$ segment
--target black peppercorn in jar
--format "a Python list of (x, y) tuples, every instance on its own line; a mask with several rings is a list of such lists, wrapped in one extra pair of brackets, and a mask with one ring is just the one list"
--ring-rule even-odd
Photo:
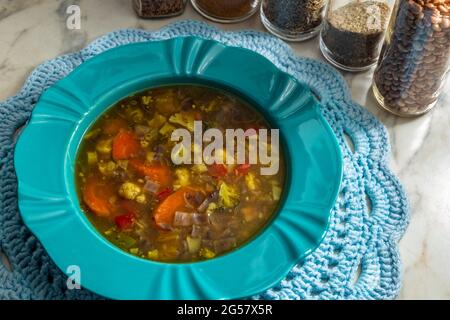
[(262, 0), (261, 11), (261, 18), (264, 25), (271, 33), (285, 40), (292, 41), (302, 41), (314, 37), (320, 30), (323, 21), (323, 17), (325, 12), (326, 0)]
[(158, 18), (169, 17), (179, 15), (184, 12), (187, 0), (133, 0), (133, 6), (135, 10), (139, 17), (144, 18)]
[(260, 0), (191, 0), (193, 7), (201, 14), (205, 17), (209, 19), (217, 22), (226, 23), (231, 23), (243, 21), (253, 15), (257, 11), (259, 6)]
[(392, 113), (401, 116), (415, 116), (425, 113), (435, 105), (450, 65), (450, 0), (397, 0), (395, 11), (389, 24), (381, 54), (380, 60), (374, 74), (373, 92), (376, 98), (381, 106)]

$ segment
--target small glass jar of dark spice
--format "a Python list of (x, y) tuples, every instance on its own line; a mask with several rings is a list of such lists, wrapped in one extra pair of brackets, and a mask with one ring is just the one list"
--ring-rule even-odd
[(208, 19), (216, 22), (225, 23), (230, 23), (239, 22), (247, 19), (255, 13), (259, 9), (260, 0), (191, 0), (193, 7), (202, 15)]
[(132, 1), (134, 9), (139, 17), (144, 18), (160, 18), (176, 16), (182, 14), (184, 11), (186, 6), (187, 0), (134, 0)]
[(261, 20), (268, 31), (281, 38), (288, 41), (301, 41), (306, 40), (315, 36), (319, 33), (322, 24), (325, 11), (326, 0), (262, 0), (261, 9)]
[(435, 105), (450, 67), (450, 0), (398, 0), (387, 31), (379, 63), (374, 73), (373, 92), (378, 102), (383, 108), (396, 115), (408, 117), (420, 115), (432, 109)]
[(320, 48), (323, 55), (330, 63), (339, 68), (348, 71), (363, 71), (375, 65), (378, 59), (382, 45), (385, 31), (388, 23), (391, 10), (390, 4), (385, 1), (374, 0), (342, 1), (330, 0), (320, 38)]

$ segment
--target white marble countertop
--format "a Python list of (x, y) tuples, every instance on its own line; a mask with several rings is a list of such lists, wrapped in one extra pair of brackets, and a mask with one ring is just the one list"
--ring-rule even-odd
[[(411, 202), (412, 212), (411, 223), (400, 244), (401, 255), (403, 266), (403, 287), (400, 295), (400, 299), (450, 299), (450, 275), (448, 267), (450, 263), (450, 117), (450, 80), (446, 84), (438, 104), (433, 111), (421, 117), (413, 119), (403, 119), (391, 115), (378, 108), (370, 90), (372, 71), (361, 73), (344, 75), (350, 87), (354, 99), (377, 116), (388, 128), (392, 146), (392, 168), (406, 188)], [(193, 19), (204, 20), (189, 6), (182, 16), (171, 19), (155, 20), (139, 20), (131, 8), (131, 0), (68, 0), (64, 1), (52, 0), (0, 0), (0, 100), (4, 100), (19, 90), (29, 73), (39, 64), (60, 54), (78, 50), (97, 37), (114, 30), (124, 28), (133, 28), (156, 29), (177, 19)], [(74, 3), (81, 7), (82, 18), (80, 30), (67, 30), (66, 25), (66, 7)], [(323, 60), (318, 49), (318, 38), (305, 42), (291, 45), (297, 54)], [(229, 25), (217, 25), (223, 29), (233, 30), (242, 29), (251, 29), (264, 30), (256, 14), (252, 19), (241, 23)]]

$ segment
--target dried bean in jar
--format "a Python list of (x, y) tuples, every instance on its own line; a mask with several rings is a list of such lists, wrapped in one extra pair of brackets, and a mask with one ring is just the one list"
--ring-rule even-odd
[(398, 0), (397, 11), (393, 14), (387, 37), (382, 49), (381, 59), (374, 74), (374, 94), (381, 106), (393, 113), (403, 116), (412, 116), (425, 113), (435, 105), (446, 74), (449, 68), (450, 56), (450, 0)]

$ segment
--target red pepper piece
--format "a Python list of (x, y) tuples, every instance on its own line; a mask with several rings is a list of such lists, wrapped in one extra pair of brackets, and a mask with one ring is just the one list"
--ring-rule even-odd
[(235, 174), (238, 175), (246, 175), (249, 171), (251, 167), (251, 164), (240, 164), (242, 165), (238, 165), (235, 169)]
[(208, 170), (211, 176), (218, 178), (223, 177), (227, 175), (228, 171), (225, 165), (223, 164), (213, 164), (208, 167)]
[(121, 231), (131, 229), (134, 223), (134, 215), (130, 213), (129, 214), (125, 214), (121, 215), (115, 217), (115, 223), (116, 225)]

